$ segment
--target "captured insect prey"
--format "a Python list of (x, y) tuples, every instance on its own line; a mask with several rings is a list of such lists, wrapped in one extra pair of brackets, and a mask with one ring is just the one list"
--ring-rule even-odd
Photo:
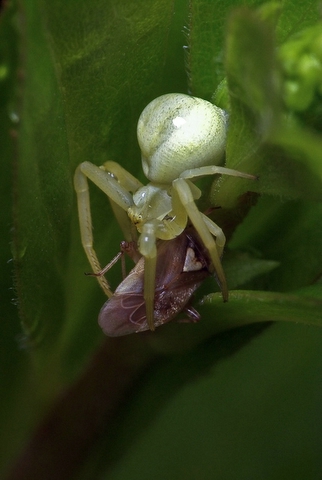
[[(193, 228), (188, 228), (177, 237), (168, 241), (158, 241), (157, 248), (156, 275), (154, 301), (154, 326), (157, 327), (169, 322), (182, 311), (186, 314), (187, 322), (197, 322), (200, 318), (198, 312), (188, 304), (193, 294), (207, 276), (211, 275), (211, 265), (209, 256)], [(141, 332), (149, 329), (144, 296), (144, 257), (141, 258), (129, 274), (116, 289), (113, 296), (105, 303), (100, 312), (98, 321), (104, 333), (109, 336), (118, 336)]]
[[(199, 178), (211, 175), (229, 175), (254, 181), (256, 176), (219, 166), (223, 159), (226, 144), (227, 116), (225, 111), (202, 99), (182, 94), (166, 94), (153, 100), (143, 111), (138, 121), (137, 135), (141, 153), (143, 171), (150, 182), (145, 186), (131, 174), (114, 161), (108, 161), (99, 167), (87, 161), (80, 164), (75, 171), (74, 184), (77, 195), (78, 211), (82, 243), (92, 269), (95, 274), (101, 272), (101, 267), (93, 245), (93, 241), (88, 179), (106, 194), (111, 204), (113, 211), (127, 241), (136, 241), (139, 231), (138, 246), (139, 253), (144, 259), (136, 266), (143, 280), (143, 298), (145, 302), (146, 320), (149, 329), (154, 330), (157, 322), (161, 322), (160, 318), (156, 319), (155, 294), (160, 276), (169, 279), (164, 272), (157, 273), (158, 254), (157, 241), (164, 240), (173, 251), (186, 250), (176, 245), (175, 239), (181, 235), (189, 222), (193, 226), (207, 252), (212, 268), (216, 273), (224, 301), (228, 301), (228, 288), (221, 262), (221, 258), (226, 240), (222, 229), (198, 209), (195, 201), (201, 197), (201, 191), (193, 182)], [(97, 279), (107, 296), (112, 298), (113, 294), (105, 277), (100, 274)], [(132, 272), (121, 286), (128, 292)], [(167, 322), (170, 314), (163, 314)], [(172, 240), (175, 246), (171, 247)]]

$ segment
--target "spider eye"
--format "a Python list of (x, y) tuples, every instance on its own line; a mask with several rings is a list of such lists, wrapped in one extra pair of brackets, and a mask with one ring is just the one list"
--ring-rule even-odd
[(181, 173), (186, 170), (203, 166), (219, 164), (224, 154), (226, 139), (227, 115), (225, 111), (202, 99), (182, 94), (167, 94), (154, 99), (143, 111), (138, 122), (137, 133), (139, 145), (141, 149), (143, 170), (146, 176), (150, 181), (167, 184), (178, 178)]

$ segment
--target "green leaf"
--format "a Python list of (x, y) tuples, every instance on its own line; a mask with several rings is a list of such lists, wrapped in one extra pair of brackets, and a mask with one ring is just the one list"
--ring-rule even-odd
[(230, 95), (230, 124), (227, 147), (227, 164), (234, 168), (258, 175), (258, 183), (235, 178), (231, 179), (223, 178), (218, 189), (216, 185), (211, 193), (216, 203), (227, 208), (235, 206), (239, 195), (249, 190), (255, 192), (288, 198), (302, 198), (321, 201), (321, 134), (298, 125), (284, 109), (283, 86), (284, 82), (277, 52), (274, 30), (272, 24), (264, 20), (258, 12), (240, 8), (231, 15), (228, 27), (226, 50), (226, 63), (228, 87)]
[(31, 404), (32, 396), (30, 392), (30, 360), (24, 349), (24, 340), (21, 333), (21, 327), (18, 313), (16, 293), (13, 283), (14, 279), (12, 255), (10, 248), (12, 232), (12, 206), (11, 202), (13, 197), (12, 184), (13, 171), (12, 166), (12, 158), (15, 152), (13, 143), (16, 133), (11, 119), (16, 120), (13, 115), (12, 106), (9, 100), (12, 96), (14, 88), (13, 78), (17, 63), (17, 56), (14, 27), (11, 21), (11, 10), (0, 12), (0, 146), (2, 165), (0, 184), (0, 200), (1, 204), (0, 223), (0, 260), (1, 266), (0, 289), (0, 388), (2, 393), (0, 401), (0, 423), (1, 427), (0, 448), (0, 467), (2, 472), (3, 466), (21, 449), (21, 438), (30, 426), (31, 422), (30, 415), (26, 415), (26, 411), (32, 412)]
[(263, 258), (279, 262), (279, 267), (271, 271), (266, 278), (266, 287), (271, 290), (284, 291), (289, 291), (313, 284), (321, 276), (322, 252), (320, 239), (322, 234), (322, 225), (320, 221), (322, 217), (322, 208), (321, 203), (295, 201), (282, 203), (269, 197), (263, 197), (253, 209), (243, 223), (238, 227), (230, 244), (231, 248), (238, 250), (244, 250), (260, 252)]
[[(316, 282), (321, 275), (321, 119), (317, 105), (295, 114), (285, 100), (285, 64), (279, 53), (300, 29), (312, 27), (318, 20), (318, 1), (261, 2), (194, 0), (189, 2), (158, 0), (151, 2), (121, 0), (108, 2), (17, 0), (3, 6), (0, 28), (0, 80), (1, 150), (3, 158), (1, 226), (0, 251), (3, 266), (1, 320), (1, 410), (1, 468), (4, 473), (10, 464), (13, 478), (46, 478), (51, 475), (63, 478), (150, 478), (152, 474), (161, 478), (317, 478), (321, 468), (319, 445), (319, 405), (317, 388), (321, 374), (320, 331), (308, 325), (320, 325), (321, 286)], [(152, 333), (105, 340), (97, 324), (97, 315), (105, 299), (94, 278), (82, 275), (90, 269), (81, 246), (73, 182), (75, 167), (85, 159), (98, 165), (113, 159), (144, 181), (135, 131), (137, 119), (144, 106), (158, 95), (172, 91), (189, 92), (211, 100), (216, 93), (230, 113), (227, 165), (260, 176), (256, 182), (225, 177), (214, 183), (210, 199), (203, 198), (205, 210), (215, 204), (212, 215), (226, 233), (229, 250), (223, 260), (231, 288), (230, 301), (224, 305), (220, 293), (214, 294), (214, 278), (204, 284), (193, 304), (202, 314), (199, 324), (172, 323)], [(104, 195), (90, 186), (95, 246), (103, 265), (117, 254), (122, 235)], [(12, 249), (15, 262), (16, 298), (20, 314), (10, 302), (12, 291), (9, 240), (13, 199)], [(115, 266), (109, 277), (114, 289), (121, 279), (121, 267)], [(267, 329), (266, 321), (277, 321), (281, 324)], [(271, 457), (280, 459), (272, 465)]]
[(235, 252), (229, 252), (224, 261), (224, 267), (230, 289), (235, 289), (251, 282), (258, 283), (258, 276), (263, 276), (274, 270), (279, 266), (279, 262), (272, 260), (266, 260), (252, 256), (247, 253)]
[[(213, 294), (203, 299), (201, 312), (205, 311), (205, 316), (209, 317), (215, 305), (223, 329), (259, 322), (271, 321), (269, 320), (302, 323), (309, 325), (322, 326), (321, 308), (322, 306), (322, 287), (318, 288), (314, 287), (311, 294), (310, 286), (299, 294), (294, 293), (289, 294), (270, 292), (238, 291), (231, 291), (229, 304), (224, 305), (218, 295)], [(220, 324), (217, 320), (215, 329), (220, 329)]]
[[(121, 3), (112, 9), (103, 1), (86, 7), (86, 12), (75, 2), (64, 6), (64, 21), (62, 25), (59, 4), (31, 3), (20, 7), (20, 13), (26, 27), (21, 32), (20, 45), (23, 62), (22, 69), (33, 74), (26, 74), (22, 86), (24, 101), (17, 113), (21, 121), (17, 146), (19, 158), (17, 165), (17, 196), (15, 208), (16, 231), (14, 241), (17, 270), (17, 284), (24, 327), (31, 342), (39, 345), (47, 358), (50, 345), (56, 349), (57, 336), (63, 335), (64, 343), (70, 343), (83, 327), (88, 331), (87, 349), (93, 348), (99, 334), (95, 324), (99, 301), (103, 304), (103, 296), (97, 293), (92, 301), (97, 285), (92, 279), (81, 278), (88, 268), (81, 254), (72, 180), (73, 171), (78, 163), (87, 159), (99, 164), (110, 158), (119, 160), (135, 174), (140, 168), (139, 155), (135, 137), (135, 125), (142, 106), (150, 100), (162, 83), (163, 60), (167, 45), (167, 37), (164, 33), (170, 26), (172, 6), (169, 2), (158, 2), (146, 18), (140, 17), (140, 4)], [(118, 250), (119, 237), (114, 237), (115, 221), (111, 221), (106, 203), (102, 206), (101, 197), (93, 198), (93, 211), (102, 211), (94, 217), (96, 238), (103, 240), (97, 245), (99, 253), (103, 251), (107, 262)], [(158, 78), (159, 85), (154, 83), (154, 78)]]
[[(130, 408), (124, 408), (121, 429), (116, 431), (112, 443), (99, 443), (99, 455), (104, 456), (109, 451), (114, 460), (112, 468), (107, 470), (103, 478), (111, 480), (130, 479), (149, 479), (152, 469), (156, 479), (173, 478), (219, 478), (223, 480), (261, 478), (266, 480), (286, 478), (301, 480), (308, 478), (318, 478), (321, 470), (321, 460), (319, 442), (321, 423), (319, 412), (319, 400), (321, 396), (321, 349), (322, 331), (318, 328), (278, 324), (266, 330), (260, 337), (254, 338), (246, 348), (238, 349), (238, 343), (245, 331), (237, 330), (228, 337), (224, 335), (200, 346), (199, 350), (171, 360), (153, 371), (153, 376), (147, 376), (141, 390)], [(225, 355), (234, 343), (236, 349), (234, 355), (225, 360)], [(184, 363), (191, 374), (187, 380), (182, 374)], [(222, 357), (219, 364), (211, 363), (214, 358)], [(185, 454), (184, 461), (179, 460), (180, 453)], [(272, 462), (272, 457), (278, 454), (278, 460)], [(124, 436), (129, 441), (124, 444)]]

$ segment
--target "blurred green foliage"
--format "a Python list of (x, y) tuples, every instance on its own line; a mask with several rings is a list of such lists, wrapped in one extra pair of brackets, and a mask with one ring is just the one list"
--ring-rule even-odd
[[(115, 479), (157, 478), (284, 479), (319, 479), (322, 465), (319, 449), (322, 358), (321, 354), (322, 252), (322, 158), (321, 79), (322, 31), (318, 0), (293, 1), (153, 0), (148, 4), (141, 0), (79, 1), (10, 0), (0, 9), (0, 139), (2, 163), (1, 188), (1, 288), (0, 383), (1, 467), (4, 478)], [(177, 91), (212, 99), (230, 112), (230, 121), (226, 165), (258, 175), (256, 183), (235, 178), (217, 178), (202, 200), (206, 206), (221, 206), (212, 214), (230, 238), (224, 262), (231, 291), (230, 302), (223, 304), (212, 283), (205, 283), (194, 303), (203, 318), (198, 325), (172, 323), (152, 333), (105, 340), (97, 325), (97, 314), (105, 299), (95, 280), (82, 275), (89, 269), (80, 242), (72, 178), (76, 166), (86, 159), (98, 165), (109, 159), (117, 161), (143, 181), (135, 124), (144, 106), (157, 95)], [(95, 246), (103, 265), (117, 253), (121, 234), (102, 193), (91, 188)], [(114, 289), (121, 278), (120, 268), (114, 267), (112, 282)]]

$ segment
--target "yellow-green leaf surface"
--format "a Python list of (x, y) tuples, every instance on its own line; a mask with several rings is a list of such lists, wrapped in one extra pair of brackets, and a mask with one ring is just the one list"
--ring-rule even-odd
[[(10, 480), (121, 478), (247, 479), (318, 478), (322, 467), (318, 450), (320, 429), (321, 321), (322, 226), (321, 123), (319, 89), (305, 111), (293, 110), (284, 95), (289, 82), (285, 51), (291, 50), (301, 29), (318, 28), (318, 2), (314, 0), (273, 2), (225, 0), (78, 1), (11, 0), (0, 9), (0, 142), (3, 171), (1, 178), (1, 224), (0, 253), (3, 266), (1, 280), (1, 354), (0, 447), (1, 475)], [(204, 194), (200, 209), (208, 210), (225, 232), (229, 243), (223, 262), (231, 292), (229, 303), (223, 303), (213, 278), (206, 281), (192, 302), (202, 316), (198, 324), (172, 322), (154, 332), (107, 340), (97, 325), (98, 312), (106, 299), (94, 278), (83, 275), (90, 269), (81, 246), (73, 181), (76, 166), (86, 160), (98, 165), (113, 159), (144, 182), (136, 136), (136, 122), (145, 105), (160, 94), (179, 91), (219, 101), (230, 113), (226, 161), (227, 165), (259, 176), (254, 181), (228, 177), (200, 184)], [(116, 256), (122, 236), (105, 195), (90, 185), (95, 247), (103, 265)], [(121, 268), (118, 264), (107, 274), (114, 290), (121, 278)], [(316, 42), (309, 53), (320, 52)]]

